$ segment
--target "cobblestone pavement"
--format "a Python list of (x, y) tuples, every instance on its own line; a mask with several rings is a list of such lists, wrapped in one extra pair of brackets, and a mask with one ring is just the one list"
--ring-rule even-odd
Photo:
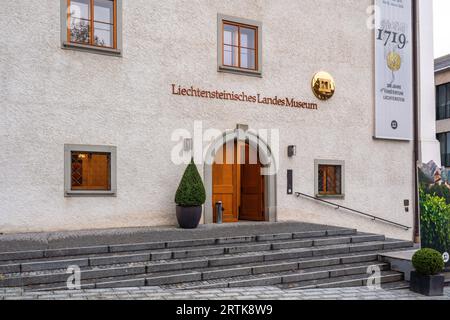
[(419, 295), (407, 290), (386, 291), (381, 289), (355, 288), (317, 289), (293, 291), (294, 290), (284, 290), (274, 287), (259, 287), (227, 289), (189, 290), (170, 290), (157, 287), (144, 287), (140, 288), (126, 288), (67, 291), (42, 292), (24, 291), (21, 289), (0, 289), (0, 300), (99, 300), (217, 300), (417, 300), (450, 300), (450, 287), (445, 288), (445, 292), (443, 297), (436, 297), (432, 298)]

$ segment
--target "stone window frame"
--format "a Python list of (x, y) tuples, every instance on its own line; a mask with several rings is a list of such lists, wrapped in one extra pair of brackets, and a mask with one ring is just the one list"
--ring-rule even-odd
[[(262, 40), (263, 26), (262, 22), (257, 21), (248, 19), (225, 15), (223, 14), (217, 14), (217, 45), (218, 49), (217, 56), (218, 72), (232, 73), (258, 77), (262, 77)], [(232, 23), (247, 25), (252, 26), (257, 28), (257, 63), (258, 69), (254, 70), (246, 69), (223, 65), (223, 22), (225, 21), (234, 22)]]
[(83, 44), (74, 43), (70, 42), (67, 38), (68, 18), (67, 8), (68, 0), (60, 0), (60, 12), (61, 30), (60, 34), (61, 40), (61, 48), (69, 50), (81, 51), (106, 55), (122, 57), (123, 49), (123, 38), (122, 34), (123, 18), (122, 19), (123, 11), (123, 0), (116, 0), (116, 22), (115, 20), (116, 28), (116, 48), (110, 48), (104, 47), (94, 46)]
[[(342, 199), (346, 198), (345, 197), (345, 161), (341, 160), (334, 160), (314, 159), (314, 194), (316, 198)], [(319, 182), (318, 184), (319, 167), (320, 165), (339, 166), (341, 167), (341, 194), (331, 195), (327, 195), (319, 194)]]
[[(76, 197), (91, 196), (116, 197), (117, 193), (117, 147), (113, 146), (89, 145), (67, 144), (64, 147), (64, 191), (65, 197)], [(111, 190), (98, 191), (94, 190), (72, 190), (71, 181), (71, 173), (72, 163), (71, 165), (72, 152), (88, 152), (110, 153), (110, 180)]]

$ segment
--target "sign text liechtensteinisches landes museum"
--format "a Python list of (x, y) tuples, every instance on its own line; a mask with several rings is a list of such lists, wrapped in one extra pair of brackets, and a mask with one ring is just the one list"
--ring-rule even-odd
[(291, 97), (279, 98), (278, 96), (272, 97), (266, 97), (258, 93), (258, 94), (251, 95), (244, 92), (238, 93), (232, 91), (220, 90), (206, 90), (193, 87), (195, 86), (187, 87), (183, 87), (172, 83), (172, 94), (175, 95), (209, 99), (226, 100), (240, 102), (246, 102), (251, 103), (271, 105), (285, 107), (300, 108), (302, 109), (317, 110), (319, 106), (315, 103), (304, 102)]

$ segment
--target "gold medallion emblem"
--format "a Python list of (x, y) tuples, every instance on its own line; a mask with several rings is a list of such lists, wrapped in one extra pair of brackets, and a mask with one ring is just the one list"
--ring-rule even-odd
[(331, 98), (334, 94), (335, 90), (335, 84), (334, 80), (330, 74), (326, 72), (319, 72), (313, 77), (312, 82), (312, 90), (317, 98), (321, 100), (327, 100)]
[(390, 70), (394, 72), (398, 71), (401, 67), (401, 63), (402, 63), (401, 57), (398, 53), (394, 52), (392, 52), (388, 54), (387, 59), (387, 65)]

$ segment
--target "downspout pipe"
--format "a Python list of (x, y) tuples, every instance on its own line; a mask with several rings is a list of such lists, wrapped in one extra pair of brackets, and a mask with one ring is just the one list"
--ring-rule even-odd
[(419, 77), (418, 72), (419, 70), (418, 65), (419, 61), (418, 52), (420, 43), (418, 35), (418, 26), (419, 22), (418, 17), (418, 0), (412, 0), (412, 16), (413, 26), (412, 30), (413, 34), (412, 36), (413, 40), (413, 108), (414, 120), (414, 154), (413, 158), (415, 199), (414, 200), (414, 222), (413, 241), (416, 243), (420, 243), (420, 209), (419, 186), (418, 169), (420, 158), (419, 129), (420, 128), (419, 101), (420, 87), (418, 79)]

